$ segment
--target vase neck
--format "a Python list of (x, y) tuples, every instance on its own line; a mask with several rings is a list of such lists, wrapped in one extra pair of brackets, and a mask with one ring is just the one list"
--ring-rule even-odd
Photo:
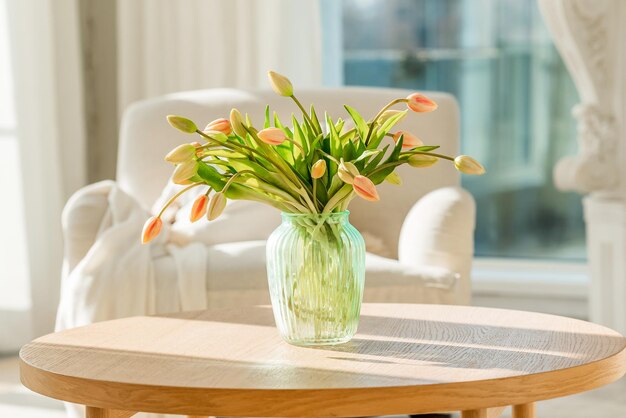
[(341, 224), (348, 223), (349, 215), (349, 211), (343, 211), (341, 212), (322, 214), (315, 213), (307, 214), (282, 213), (282, 222), (288, 224), (298, 224), (307, 223), (318, 224), (322, 223), (337, 224)]

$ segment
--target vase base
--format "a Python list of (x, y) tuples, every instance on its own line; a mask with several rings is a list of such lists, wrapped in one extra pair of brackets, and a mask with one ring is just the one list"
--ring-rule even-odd
[(346, 336), (348, 337), (336, 338), (332, 339), (312, 340), (294, 340), (283, 337), (284, 341), (291, 345), (304, 347), (329, 346), (337, 345), (342, 344), (349, 342), (352, 338), (352, 336)]

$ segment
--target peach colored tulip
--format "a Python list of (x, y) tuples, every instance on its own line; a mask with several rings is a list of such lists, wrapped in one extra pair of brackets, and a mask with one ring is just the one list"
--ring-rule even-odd
[(393, 136), (393, 140), (397, 143), (400, 137), (403, 136), (403, 140), (402, 149), (410, 149), (424, 145), (422, 141), (418, 138), (409, 132), (407, 131), (401, 130), (396, 132)]
[(186, 162), (190, 160), (195, 156), (196, 148), (191, 144), (182, 144), (175, 148), (166, 155), (165, 160), (172, 163), (178, 164)]
[(268, 71), (268, 76), (272, 89), (279, 95), (288, 97), (293, 95), (293, 88), (292, 84), (288, 78), (280, 74), (273, 71)]
[(313, 179), (317, 179), (322, 177), (325, 174), (326, 170), (326, 161), (322, 159), (318, 159), (313, 165), (311, 169), (311, 176)]
[(207, 211), (207, 220), (211, 221), (219, 217), (225, 208), (227, 201), (226, 197), (223, 192), (218, 192), (214, 194), (209, 203)]
[(197, 197), (193, 204), (190, 215), (190, 221), (195, 222), (201, 218), (206, 214), (207, 210), (208, 202), (208, 197), (204, 194)]
[(180, 116), (174, 115), (168, 115), (167, 118), (169, 124), (173, 127), (183, 132), (188, 133), (193, 133), (197, 131), (197, 127), (194, 122), (189, 119)]
[(283, 143), (287, 139), (286, 134), (279, 128), (272, 127), (261, 130), (257, 134), (258, 138), (265, 143), (272, 145), (279, 145)]
[(370, 179), (362, 175), (357, 175), (354, 179), (352, 184), (355, 192), (358, 196), (366, 200), (371, 201), (377, 201), (380, 199), (378, 193), (374, 184)]
[(186, 162), (177, 165), (173, 173), (172, 177), (172, 181), (177, 184), (188, 184), (186, 183), (182, 183), (187, 181), (197, 173), (198, 165), (195, 159), (193, 159)]
[(247, 132), (244, 126), (243, 120), (243, 116), (241, 114), (237, 109), (233, 108), (230, 113), (230, 120), (231, 126), (234, 132), (241, 137), (245, 139)]
[(421, 113), (422, 112), (430, 112), (436, 110), (438, 106), (436, 102), (426, 96), (419, 93), (414, 93), (409, 95), (406, 99), (408, 100), (407, 105), (409, 108), (415, 112)]
[(231, 123), (226, 119), (220, 118), (213, 121), (206, 125), (203, 131), (217, 131), (221, 132), (226, 135), (230, 135), (232, 131)]
[(485, 169), (478, 161), (471, 157), (466, 155), (461, 155), (454, 158), (454, 163), (457, 170), (465, 174), (474, 175), (483, 175), (486, 171)]
[(142, 233), (142, 244), (146, 244), (156, 237), (160, 233), (162, 226), (162, 220), (158, 217), (150, 217), (144, 225)]
[(429, 167), (433, 165), (438, 162), (438, 158), (433, 156), (422, 154), (415, 154), (410, 156), (408, 160), (408, 164), (412, 167), (419, 168), (424, 168)]

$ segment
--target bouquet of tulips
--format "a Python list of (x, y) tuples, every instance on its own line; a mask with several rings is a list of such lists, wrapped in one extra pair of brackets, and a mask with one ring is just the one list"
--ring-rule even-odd
[[(149, 219), (143, 229), (142, 242), (147, 243), (159, 234), (162, 224), (161, 217), (167, 206), (182, 194), (195, 187), (203, 187), (207, 190), (195, 200), (190, 215), (191, 222), (195, 222), (205, 216), (210, 221), (215, 219), (223, 212), (228, 199), (244, 199), (261, 202), (288, 213), (316, 213), (325, 214), (345, 210), (355, 196), (371, 201), (380, 200), (375, 186), (384, 181), (399, 185), (402, 181), (394, 170), (403, 163), (418, 168), (430, 167), (441, 159), (453, 161), (456, 169), (467, 174), (481, 175), (486, 171), (478, 161), (466, 155), (453, 157), (432, 152), (439, 146), (425, 145), (412, 133), (400, 130), (392, 132), (394, 126), (411, 111), (420, 113), (434, 111), (438, 106), (433, 100), (419, 93), (396, 99), (386, 105), (368, 122), (352, 107), (345, 105), (352, 123), (340, 119), (334, 120), (327, 113), (321, 121), (313, 106), (307, 111), (294, 94), (292, 83), (285, 77), (271, 70), (268, 75), (271, 86), (276, 93), (292, 100), (302, 113), (302, 121), (292, 115), (290, 126), (281, 122), (277, 114), (266, 107), (263, 128), (257, 130), (248, 116), (244, 116), (236, 109), (232, 109), (229, 119), (215, 119), (201, 131), (194, 122), (181, 116), (169, 115), (167, 119), (171, 126), (185, 133), (199, 135), (201, 141), (182, 144), (166, 155), (165, 160), (175, 165), (172, 182), (186, 186), (167, 203), (158, 215)], [(397, 104), (404, 104), (409, 108), (403, 111), (390, 109)], [(386, 136), (392, 140), (385, 144)]]

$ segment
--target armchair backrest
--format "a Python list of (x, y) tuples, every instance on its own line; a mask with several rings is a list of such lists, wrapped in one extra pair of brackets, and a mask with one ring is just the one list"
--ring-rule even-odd
[[(171, 173), (173, 167), (163, 160), (163, 156), (176, 145), (198, 139), (177, 131), (170, 127), (164, 117), (169, 114), (177, 114), (191, 118), (200, 125), (220, 117), (228, 118), (231, 108), (236, 107), (243, 113), (248, 113), (256, 126), (262, 126), (265, 105), (269, 104), (272, 110), (277, 111), (283, 122), (289, 121), (291, 113), (299, 113), (292, 100), (278, 96), (271, 91), (249, 91), (230, 89), (211, 89), (178, 93), (136, 103), (130, 106), (124, 114), (121, 127), (117, 173), (117, 179), (121, 187), (134, 195), (146, 209), (151, 206), (160, 193)], [(428, 169), (419, 169), (403, 166), (398, 170), (404, 185), (399, 186), (383, 183), (379, 188), (381, 202), (371, 203), (355, 198), (350, 206), (352, 223), (359, 229), (380, 239), (392, 254), (396, 254), (399, 233), (406, 214), (418, 199), (431, 190), (459, 184), (459, 177), (452, 164), (441, 162)], [(380, 108), (394, 98), (407, 96), (411, 91), (392, 89), (364, 88), (340, 88), (298, 91), (298, 97), (305, 107), (313, 102), (321, 118), (325, 110), (335, 118), (341, 117), (349, 121), (349, 116), (343, 107), (344, 102), (357, 109), (366, 119), (374, 116)], [(441, 152), (453, 155), (458, 152), (459, 140), (459, 116), (458, 107), (453, 97), (445, 93), (433, 92), (427, 94), (440, 104), (437, 111), (425, 114), (410, 114), (398, 125), (399, 129), (408, 130), (423, 140), (425, 144), (441, 144)]]

